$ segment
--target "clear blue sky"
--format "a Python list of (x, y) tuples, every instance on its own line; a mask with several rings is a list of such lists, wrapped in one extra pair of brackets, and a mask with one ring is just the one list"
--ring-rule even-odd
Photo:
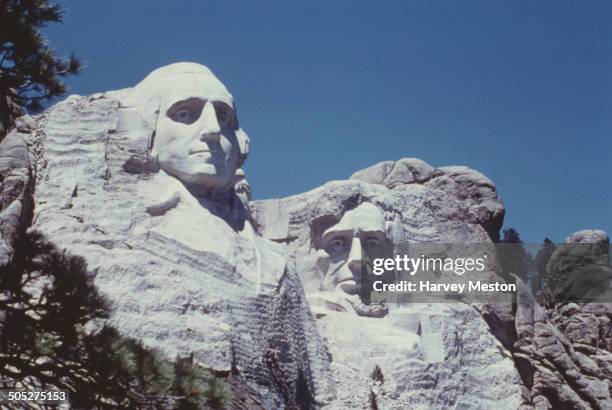
[(347, 178), (355, 171), (383, 160), (417, 156), (435, 166), (462, 164), (483, 172), (496, 183), (507, 209), (506, 226), (515, 226), (527, 242), (539, 242), (547, 235), (558, 242), (577, 229), (599, 227), (612, 233), (612, 2), (606, 1), (333, 1), (291, 2), (276, 0), (227, 1), (61, 1), (68, 8), (64, 23), (45, 30), (52, 44), (61, 53), (75, 52), (88, 63), (82, 75), (67, 80), (72, 93), (85, 94), (134, 85), (155, 67), (178, 61), (194, 61), (208, 65), (235, 95), (241, 124), (252, 139), (252, 152), (245, 168), (256, 198), (282, 197), (312, 189), (330, 180)]

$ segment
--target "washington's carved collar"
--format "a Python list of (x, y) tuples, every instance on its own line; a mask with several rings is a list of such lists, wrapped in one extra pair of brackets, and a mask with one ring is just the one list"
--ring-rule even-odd
[(201, 185), (188, 184), (184, 184), (190, 194), (194, 196), (202, 206), (210, 211), (214, 215), (224, 220), (236, 231), (241, 231), (244, 227), (245, 222), (249, 219), (249, 214), (244, 205), (233, 189), (226, 191), (214, 190)]

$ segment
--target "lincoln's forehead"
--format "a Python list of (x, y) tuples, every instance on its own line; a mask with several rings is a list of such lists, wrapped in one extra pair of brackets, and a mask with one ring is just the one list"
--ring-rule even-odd
[(325, 231), (324, 236), (325, 236), (332, 232), (344, 231), (385, 232), (385, 222), (383, 212), (377, 207), (370, 203), (363, 203), (354, 209), (346, 212), (338, 223)]

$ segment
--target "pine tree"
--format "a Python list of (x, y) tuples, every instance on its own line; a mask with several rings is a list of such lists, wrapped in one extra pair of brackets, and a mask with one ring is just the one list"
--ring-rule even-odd
[(173, 364), (154, 349), (145, 348), (141, 342), (121, 335), (112, 327), (104, 324), (111, 312), (108, 302), (98, 292), (92, 282), (84, 259), (59, 250), (35, 231), (26, 234), (16, 248), (17, 252), (11, 264), (0, 268), (0, 388), (18, 388), (32, 390), (59, 389), (68, 391), (73, 408), (120, 409), (169, 408), (183, 409), (202, 408), (206, 405), (221, 409), (227, 404), (229, 394), (224, 382), (190, 360), (179, 359)]
[(536, 255), (535, 260), (535, 269), (538, 274), (537, 281), (533, 286), (534, 290), (540, 290), (545, 285), (546, 281), (547, 272), (546, 267), (549, 260), (556, 248), (555, 244), (548, 238), (545, 238), (541, 246)]
[(523, 243), (517, 230), (511, 227), (504, 230), (502, 238), (500, 241), (501, 246), (498, 247), (498, 258), (503, 272), (508, 277), (512, 274), (520, 278), (523, 282), (528, 283), (529, 275), (533, 262), (531, 257), (525, 249)]
[(78, 73), (81, 69), (82, 65), (78, 58), (73, 55), (66, 57), (58, 57), (41, 34), (41, 29), (50, 23), (58, 23), (62, 21), (63, 11), (59, 5), (51, 1), (39, 0), (0, 0), (0, 97), (4, 98), (8, 97), (15, 103), (32, 111), (39, 111), (42, 107), (42, 103), (62, 94), (67, 90), (61, 79), (69, 75)]
[(86, 408), (127, 408), (134, 403), (127, 397), (132, 378), (128, 367), (122, 365), (121, 355), (115, 351), (116, 343), (120, 338), (116, 330), (104, 326), (97, 332), (87, 333), (85, 327), (96, 320), (109, 318), (110, 310), (106, 300), (98, 293), (89, 279), (84, 259), (60, 251), (36, 232), (26, 234), (16, 248), (17, 252), (11, 264), (1, 268), (0, 283), (0, 309), (2, 320), (0, 327), (0, 377), (5, 383), (4, 387), (18, 387), (31, 390), (46, 388), (67, 390), (73, 404)]
[(512, 227), (506, 229), (505, 230), (504, 228), (502, 238), (500, 242), (503, 243), (522, 243), (522, 241), (520, 237), (520, 235), (516, 229)]

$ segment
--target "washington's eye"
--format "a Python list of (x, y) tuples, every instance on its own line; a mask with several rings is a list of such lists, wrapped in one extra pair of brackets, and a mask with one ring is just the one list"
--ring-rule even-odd
[(224, 104), (217, 104), (215, 107), (217, 118), (220, 124), (224, 126), (229, 126), (232, 124), (234, 115), (232, 110)]
[(198, 98), (188, 98), (190, 99), (179, 101), (177, 102), (170, 107), (167, 112), (167, 116), (174, 121), (188, 125), (194, 123), (200, 116), (204, 105), (204, 101)]

